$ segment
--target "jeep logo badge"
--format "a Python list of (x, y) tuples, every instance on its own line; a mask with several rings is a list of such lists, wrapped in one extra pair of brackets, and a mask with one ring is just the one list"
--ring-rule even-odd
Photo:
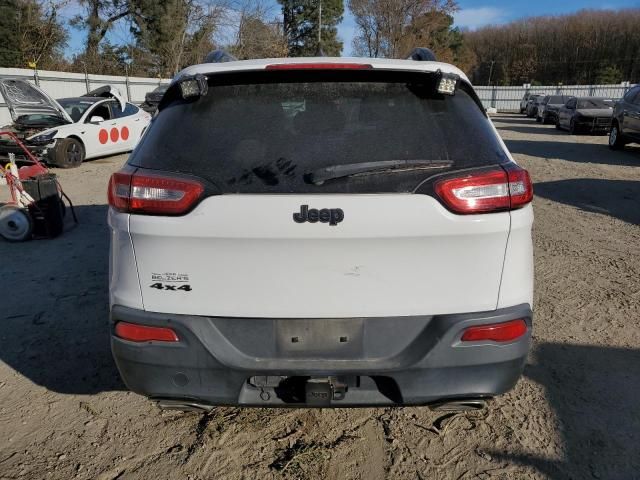
[(344, 220), (344, 213), (342, 209), (309, 209), (309, 205), (301, 205), (300, 212), (293, 213), (293, 220), (297, 223), (301, 224), (306, 222), (313, 223), (328, 223), (332, 226), (336, 226)]

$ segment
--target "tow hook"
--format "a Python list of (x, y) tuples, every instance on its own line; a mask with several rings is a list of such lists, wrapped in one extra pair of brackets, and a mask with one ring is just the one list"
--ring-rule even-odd
[(333, 400), (339, 401), (345, 398), (347, 389), (347, 385), (339, 381), (337, 377), (319, 377), (315, 378), (311, 378), (306, 382), (305, 389), (306, 403), (310, 405), (328, 405)]

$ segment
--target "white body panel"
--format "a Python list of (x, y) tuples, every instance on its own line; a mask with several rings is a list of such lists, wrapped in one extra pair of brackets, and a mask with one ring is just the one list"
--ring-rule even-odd
[(469, 83), (467, 75), (456, 67), (446, 63), (439, 62), (373, 58), (347, 57), (336, 57), (306, 58), (294, 57), (287, 58), (257, 59), (231, 62), (202, 64), (188, 67), (176, 75), (172, 81), (176, 81), (185, 76), (217, 72), (263, 70), (269, 65), (315, 63), (335, 63), (342, 64), (346, 63), (365, 64), (371, 65), (374, 69), (387, 70), (421, 71), (432, 72), (439, 71), (456, 74)]
[[(157, 217), (134, 215), (130, 216), (130, 229), (139, 271), (143, 302), (147, 311), (213, 316), (291, 318), (374, 317), (440, 314), (491, 310), (496, 308), (510, 220), (510, 213), (464, 216), (451, 214), (430, 196), (401, 194), (397, 195), (262, 195), (227, 195), (208, 198), (191, 213), (183, 217)], [(303, 204), (323, 208), (343, 208), (345, 220), (335, 227), (325, 224), (296, 224), (291, 216)], [(156, 274), (188, 275), (191, 292), (151, 289)], [(117, 299), (120, 286), (112, 281), (117, 288), (111, 296)]]
[[(530, 205), (519, 211), (459, 216), (448, 211), (433, 197), (420, 194), (348, 195), (245, 195), (216, 195), (203, 200), (191, 213), (180, 217), (160, 217), (109, 212), (113, 232), (110, 292), (111, 303), (154, 312), (214, 316), (265, 318), (334, 318), (408, 316), (481, 312), (524, 303), (532, 304), (533, 272), (531, 230), (533, 217)], [(466, 80), (464, 73), (448, 64), (398, 60), (338, 58), (307, 59), (293, 58), (256, 60), (191, 66), (175, 78), (200, 73), (262, 69), (271, 64), (316, 62), (367, 63), (376, 69), (453, 72)], [(294, 223), (293, 216), (303, 204), (316, 209), (341, 208), (345, 219), (335, 227), (325, 223)], [(168, 281), (172, 286), (189, 285), (188, 290), (153, 288)], [(500, 138), (505, 154), (511, 156)]]
[(533, 218), (533, 207), (529, 205), (522, 209), (511, 212), (511, 226), (505, 258), (498, 304), (498, 309), (523, 304), (529, 304), (533, 309), (533, 288), (534, 278), (533, 247), (531, 233)]
[[(99, 102), (87, 110), (78, 122), (54, 127), (37, 133), (34, 137), (44, 135), (52, 131), (57, 131), (54, 139), (62, 139), (70, 137), (76, 137), (82, 142), (85, 148), (85, 160), (101, 156), (128, 152), (134, 149), (151, 119), (151, 115), (139, 108), (135, 114), (125, 117), (111, 119), (97, 124), (90, 123), (89, 120), (93, 115), (94, 110), (109, 99), (103, 102)], [(125, 128), (127, 133), (125, 139), (123, 135)]]

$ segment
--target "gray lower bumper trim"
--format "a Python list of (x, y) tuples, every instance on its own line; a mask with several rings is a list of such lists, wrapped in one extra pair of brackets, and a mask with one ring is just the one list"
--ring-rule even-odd
[(279, 375), (288, 377), (338, 375), (356, 379), (344, 400), (334, 401), (335, 406), (396, 404), (423, 404), (447, 398), (470, 397), (488, 397), (510, 390), (520, 376), (530, 345), (530, 331), (517, 341), (506, 344), (459, 342), (462, 331), (469, 326), (507, 321), (522, 317), (532, 326), (532, 314), (528, 304), (489, 312), (455, 315), (386, 318), (334, 319), (249, 319), (189, 316), (153, 313), (116, 306), (111, 311), (112, 326), (118, 321), (158, 326), (169, 326), (177, 332), (181, 342), (174, 344), (129, 342), (112, 336), (113, 354), (124, 381), (132, 390), (151, 397), (167, 399), (190, 399), (204, 404), (285, 405), (286, 401), (276, 395), (260, 395), (263, 391), (247, 383), (249, 378), (258, 375)]

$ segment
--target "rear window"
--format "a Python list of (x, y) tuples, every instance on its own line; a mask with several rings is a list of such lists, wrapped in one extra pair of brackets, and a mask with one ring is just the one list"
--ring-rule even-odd
[[(129, 161), (133, 165), (194, 175), (210, 180), (223, 193), (385, 193), (411, 192), (428, 177), (444, 171), (504, 163), (507, 159), (491, 126), (472, 91), (463, 85), (453, 97), (433, 94), (433, 75), (390, 72), (271, 72), (211, 75), (207, 96), (194, 101), (171, 100), (171, 92), (142, 142)], [(421, 167), (383, 169), (327, 180), (320, 184), (309, 181), (318, 169), (403, 160)], [(423, 164), (433, 161), (434, 168)]]

